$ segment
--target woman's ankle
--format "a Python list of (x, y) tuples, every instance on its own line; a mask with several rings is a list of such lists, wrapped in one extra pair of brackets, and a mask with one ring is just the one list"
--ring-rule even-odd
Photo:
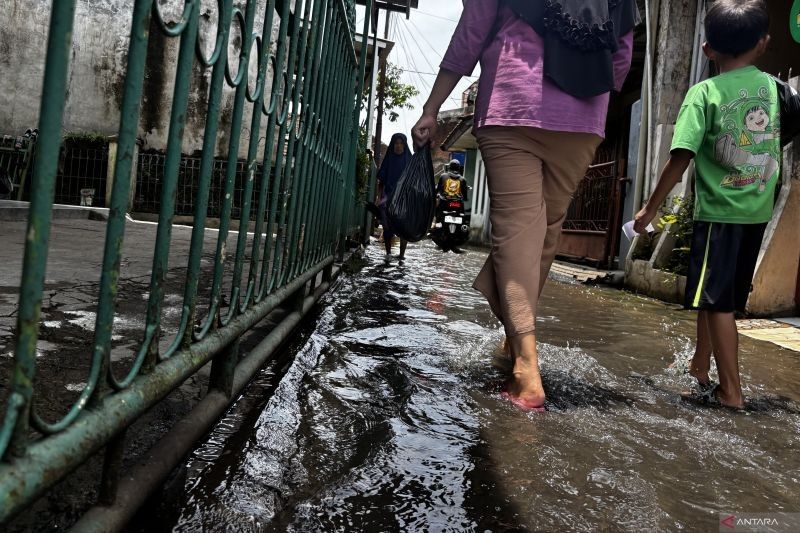
[(537, 359), (535, 356), (526, 357), (522, 355), (515, 358), (512, 374), (511, 384), (508, 391), (515, 396), (528, 400), (532, 400), (544, 402), (545, 396), (540, 372)]

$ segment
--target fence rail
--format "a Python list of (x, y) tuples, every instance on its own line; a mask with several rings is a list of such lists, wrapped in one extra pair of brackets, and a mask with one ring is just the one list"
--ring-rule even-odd
[[(200, 0), (184, 0), (182, 16), (173, 24), (164, 20), (157, 0), (136, 0), (133, 5), (125, 79), (93, 339), (86, 351), (92, 365), (79, 398), (60, 420), (45, 421), (32, 406), (34, 397), (48, 392), (34, 387), (37, 368), (36, 356), (58, 166), (70, 47), (76, 0), (52, 2), (40, 115), (38, 152), (30, 185), (30, 205), (14, 345), (14, 366), (0, 432), (0, 523), (5, 522), (98, 451), (106, 449), (100, 502), (114, 502), (126, 427), (212, 359), (209, 402), (224, 406), (258, 368), (250, 357), (239, 359), (237, 339), (281, 304), (304, 313), (318, 273), (330, 271), (332, 262), (343, 254), (346, 240), (358, 232), (367, 216), (356, 200), (355, 169), (359, 119), (366, 57), (356, 57), (353, 41), (353, 6), (351, 0), (276, 0), (217, 0), (219, 19), (210, 56), (199, 45)], [(122, 253), (143, 90), (152, 18), (162, 33), (179, 42), (166, 152), (158, 162), (158, 219), (152, 253), (152, 268), (140, 343), (127, 372), (120, 376), (111, 371), (110, 357), (115, 304), (118, 296)], [(179, 328), (166, 340), (161, 328), (173, 217), (185, 210), (180, 188), (192, 195), (194, 224), (187, 258)], [(197, 67), (211, 70), (202, 153), (189, 164), (181, 152), (192, 74)], [(207, 305), (198, 306), (199, 279), (208, 214), (220, 217)], [(221, 134), (220, 101), (225, 83), (235, 91), (226, 161), (215, 160), (216, 141)], [(229, 36), (233, 25), (241, 36), (238, 65), (228, 63)], [(254, 222), (253, 234), (230, 232), (232, 218)], [(372, 0), (367, 0), (362, 47), (364, 51), (372, 12)], [(266, 142), (251, 134), (244, 147), (242, 131), (257, 132), (266, 125)], [(270, 179), (262, 179), (258, 161), (273, 162)], [(263, 33), (254, 35), (255, 16), (264, 11)], [(258, 65), (256, 76), (250, 76), (251, 59)], [(245, 162), (239, 162), (239, 152), (247, 152)]]
[(95, 148), (90, 148), (76, 145), (69, 141), (65, 141), (59, 159), (59, 165), (56, 180), (56, 186), (54, 202), (59, 204), (80, 205), (82, 198), (81, 191), (91, 191), (92, 205), (99, 207), (105, 207), (108, 166), (108, 144)]
[[(140, 153), (137, 161), (136, 186), (133, 210), (140, 213), (159, 213), (161, 206), (162, 189), (165, 182), (164, 175), (166, 155), (158, 153)], [(193, 216), (196, 210), (196, 199), (198, 195), (202, 177), (201, 172), (202, 158), (184, 156), (181, 160), (176, 192), (175, 215), (186, 216)], [(225, 183), (228, 161), (215, 158), (212, 168), (212, 174), (209, 186), (206, 216), (217, 218), (221, 216), (224, 205)], [(235, 219), (241, 218), (244, 195), (248, 178), (248, 162), (239, 160), (236, 164), (231, 212), (231, 216)], [(254, 191), (261, 191), (263, 175), (263, 164), (256, 163), (251, 190), (250, 202), (254, 201)], [(267, 191), (266, 204), (271, 202), (270, 192), (274, 184), (270, 181), (266, 186)], [(252, 210), (249, 220), (254, 221), (258, 213)], [(273, 167), (270, 174), (272, 180), (276, 175)]]

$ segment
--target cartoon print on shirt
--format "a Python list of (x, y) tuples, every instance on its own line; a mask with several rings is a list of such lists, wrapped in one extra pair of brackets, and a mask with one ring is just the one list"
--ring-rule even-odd
[(451, 176), (446, 179), (443, 186), (445, 196), (449, 198), (460, 197), (461, 195), (461, 181)]
[(764, 192), (767, 184), (776, 174), (779, 168), (778, 142), (773, 142), (779, 136), (774, 133), (780, 131), (777, 121), (771, 125), (768, 111), (770, 107), (769, 92), (766, 87), (760, 87), (757, 96), (750, 97), (745, 89), (740, 92), (740, 98), (726, 105), (719, 106), (722, 116), (722, 131), (715, 142), (715, 159), (731, 172), (723, 178), (719, 186), (729, 188), (742, 188), (758, 182), (758, 193)]

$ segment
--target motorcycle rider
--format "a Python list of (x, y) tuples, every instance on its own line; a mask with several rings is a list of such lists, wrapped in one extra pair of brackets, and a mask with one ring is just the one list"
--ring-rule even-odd
[(446, 171), (440, 176), (437, 188), (437, 206), (442, 199), (447, 200), (460, 200), (464, 202), (468, 201), (467, 194), (468, 186), (466, 181), (463, 177), (463, 167), (457, 159), (453, 159), (448, 163)]
[[(448, 163), (446, 171), (440, 176), (437, 186), (437, 211), (442, 201), (460, 201), (464, 203), (468, 201), (468, 186), (467, 182), (463, 176), (463, 166), (457, 159), (453, 159)], [(456, 245), (450, 249), (457, 254), (463, 253), (463, 250)]]

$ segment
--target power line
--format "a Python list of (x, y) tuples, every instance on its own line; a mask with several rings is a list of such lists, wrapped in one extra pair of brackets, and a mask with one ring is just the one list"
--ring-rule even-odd
[(412, 28), (416, 30), (425, 43), (430, 47), (431, 51), (435, 53), (441, 60), (444, 57), (438, 52), (437, 47), (433, 46), (416, 24), (413, 21), (409, 20)]
[(412, 33), (410, 27), (403, 25), (403, 31), (408, 33), (405, 35), (407, 43), (410, 37), (410, 39), (416, 47), (418, 52), (430, 69), (432, 71), (436, 69), (429, 60), (425, 52), (419, 43), (416, 38)]
[[(431, 70), (435, 70), (435, 69), (428, 59), (425, 53), (408, 27), (404, 25), (402, 28), (404, 32), (408, 31), (408, 34), (402, 33), (402, 39), (405, 47), (408, 47), (408, 39), (411, 38), (420, 54)], [(431, 93), (431, 85), (424, 80), (421, 76), (417, 75), (417, 77), (423, 85), (425, 87), (427, 87), (427, 92)], [(462, 102), (451, 96), (447, 97), (455, 104), (460, 106)], [(412, 55), (411, 64), (418, 73), (419, 70), (413, 58), (413, 53)]]
[(417, 13), (431, 17), (452, 22), (457, 24), (460, 21), (453, 19), (452, 19), (431, 13), (419, 10), (420, 9), (415, 9), (412, 13)]
[[(420, 71), (411, 52), (411, 47), (409, 46), (404, 27), (398, 33), (398, 37), (404, 54), (406, 58), (410, 73), (415, 73)], [(429, 89), (430, 87), (424, 79), (417, 74), (416, 76), (423, 88)]]
[[(418, 40), (406, 25), (401, 26), (399, 17), (392, 17), (390, 21), (390, 39), (396, 42), (397, 58), (396, 64), (403, 70), (405, 80), (418, 87), (420, 91), (413, 99), (416, 108), (424, 107), (425, 99), (430, 92), (432, 85), (425, 77), (436, 76), (436, 68), (431, 65), (418, 43), (417, 48), (421, 52), (430, 70), (421, 70), (416, 63), (416, 54), (412, 53), (413, 47), (407, 40), (412, 39), (416, 44)], [(399, 123), (394, 123), (404, 129), (410, 128), (408, 110), (402, 110), (400, 114)], [(449, 100), (457, 107), (461, 106), (460, 100), (450, 96)], [(475, 78), (473, 75), (466, 78)]]

